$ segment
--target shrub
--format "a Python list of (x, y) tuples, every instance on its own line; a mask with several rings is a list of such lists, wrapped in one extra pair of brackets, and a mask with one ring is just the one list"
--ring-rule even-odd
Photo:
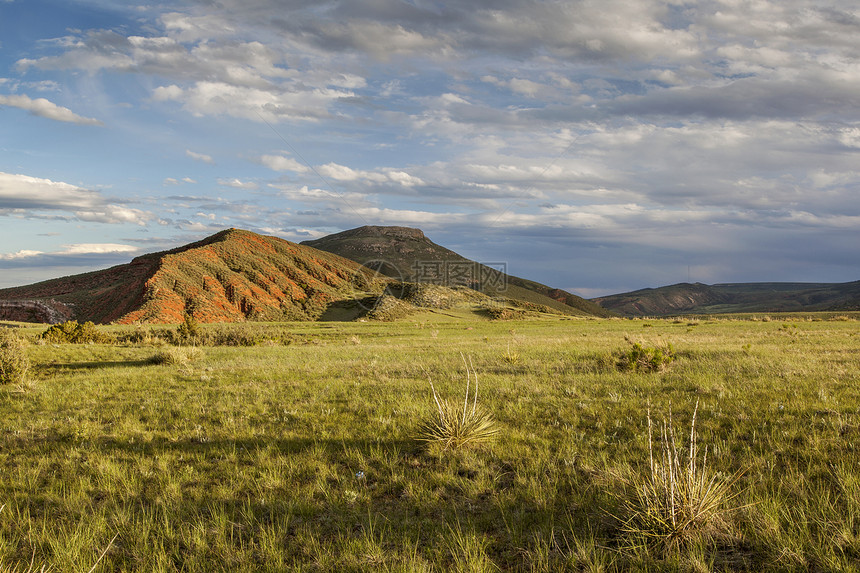
[(105, 343), (110, 341), (110, 336), (100, 332), (92, 322), (79, 323), (73, 319), (65, 322), (53, 325), (39, 336), (47, 342), (54, 343), (71, 343), (76, 344), (99, 343)]
[[(443, 450), (459, 448), (468, 445), (490, 441), (498, 432), (498, 427), (493, 417), (477, 406), (478, 388), (478, 377), (473, 365), (463, 357), (467, 378), (464, 403), (461, 408), (458, 401), (441, 402), (430, 379), (430, 384), (438, 414), (425, 422), (421, 427), (418, 439), (430, 443), (442, 444)], [(471, 380), (474, 376), (474, 395), (471, 400), (471, 408), (469, 408)]]
[(195, 318), (190, 314), (185, 314), (183, 322), (179, 326), (177, 330), (177, 336), (182, 340), (187, 340), (199, 337), (201, 333), (201, 330), (199, 324)]
[(643, 541), (649, 546), (657, 546), (666, 551), (675, 549), (698, 537), (706, 536), (719, 530), (723, 524), (722, 515), (727, 512), (726, 503), (737, 495), (729, 492), (743, 472), (739, 472), (730, 477), (714, 472), (707, 465), (707, 450), (700, 461), (699, 456), (696, 428), (697, 402), (693, 414), (688, 449), (678, 448), (670, 410), (668, 423), (664, 417), (660, 430), (661, 453), (654, 459), (652, 422), (649, 407), (648, 416), (648, 444), (649, 456), (647, 473), (633, 479), (635, 494), (623, 502), (630, 514), (623, 527), (628, 534)]
[(27, 354), (25, 342), (15, 334), (4, 329), (0, 330), (0, 384), (19, 384), (23, 382), (30, 367), (30, 363)]
[(670, 343), (665, 347), (645, 347), (638, 343), (634, 343), (629, 351), (621, 352), (618, 358), (617, 365), (620, 370), (624, 370), (644, 372), (653, 372), (666, 370), (675, 358), (675, 351)]

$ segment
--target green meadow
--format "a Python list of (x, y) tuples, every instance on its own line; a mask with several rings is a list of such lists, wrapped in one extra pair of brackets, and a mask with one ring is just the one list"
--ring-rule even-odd
[[(31, 365), (23, 381), (0, 385), (0, 571), (114, 572), (315, 571), (467, 572), (512, 571), (860, 571), (860, 323), (856, 314), (624, 320), (557, 317), (502, 322), (436, 313), (419, 314), (396, 322), (207, 325), (181, 340), (165, 327), (99, 327), (102, 342), (78, 344), (46, 341), (38, 337), (48, 326), (13, 325)], [(697, 472), (712, 502), (674, 531), (650, 520), (648, 490), (667, 453), (679, 456), (681, 473)], [(449, 446), (426, 440), (426, 423), (439, 417), (439, 402), (477, 409), (493, 419), (495, 434), (473, 443)], [(666, 361), (641, 369), (629, 358), (635, 346), (663, 350)]]

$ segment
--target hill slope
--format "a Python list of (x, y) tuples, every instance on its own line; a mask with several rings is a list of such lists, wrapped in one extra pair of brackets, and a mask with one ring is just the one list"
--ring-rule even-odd
[(652, 289), (646, 289), (592, 299), (598, 304), (625, 316), (662, 316), (685, 313), (704, 314), (758, 312), (846, 311), (860, 309), (860, 281), (845, 283), (731, 283), (710, 285), (684, 283)]
[[(124, 322), (179, 323), (187, 312), (202, 322), (254, 320), (298, 320), (318, 318), (329, 302), (351, 296), (356, 276), (364, 276), (356, 263), (331, 254), (274, 237), (263, 236), (247, 231), (228, 229), (201, 241), (168, 251), (136, 257), (131, 263), (104, 270), (47, 281), (28, 286), (0, 290), (0, 318), (21, 320), (21, 312), (29, 313), (29, 319), (50, 322), (71, 318), (101, 323)], [(53, 320), (44, 320), (53, 313)]]
[(370, 267), (387, 276), (410, 282), (427, 282), (452, 286), (468, 286), (491, 296), (501, 295), (516, 300), (547, 306), (567, 314), (578, 315), (611, 316), (613, 313), (592, 302), (562, 290), (510, 275), (504, 276), (497, 270), (470, 260), (429, 240), (421, 230), (407, 227), (385, 226), (365, 226), (334, 234), (315, 240), (301, 242), (302, 244), (333, 253)]

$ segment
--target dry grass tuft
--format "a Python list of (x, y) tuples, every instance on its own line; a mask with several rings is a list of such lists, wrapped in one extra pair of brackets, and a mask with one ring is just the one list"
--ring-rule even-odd
[[(464, 446), (487, 442), (493, 439), (499, 430), (496, 422), (491, 415), (478, 406), (478, 377), (471, 360), (461, 355), (465, 366), (467, 379), (464, 402), (461, 407), (458, 401), (441, 401), (431, 380), (429, 380), (438, 414), (423, 424), (419, 434), (419, 440), (442, 445), (443, 450), (460, 448)], [(473, 377), (474, 379), (474, 394), (470, 395)], [(469, 404), (471, 396), (471, 409)]]
[(630, 515), (623, 528), (632, 538), (643, 540), (647, 546), (658, 546), (668, 552), (692, 541), (718, 533), (725, 525), (723, 515), (734, 508), (727, 508), (728, 502), (737, 496), (730, 491), (743, 472), (729, 476), (713, 471), (707, 464), (707, 448), (700, 460), (696, 429), (697, 402), (693, 413), (688, 448), (678, 447), (670, 409), (668, 423), (664, 417), (660, 430), (661, 451), (655, 456), (653, 445), (653, 423), (648, 409), (649, 471), (633, 480), (635, 496), (623, 502)]
[(202, 352), (198, 347), (190, 346), (182, 347), (165, 347), (159, 350), (150, 360), (152, 363), (162, 365), (183, 365), (197, 360), (202, 356)]

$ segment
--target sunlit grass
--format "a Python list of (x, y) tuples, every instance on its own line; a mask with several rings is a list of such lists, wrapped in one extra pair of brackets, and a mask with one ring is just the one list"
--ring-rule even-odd
[[(696, 326), (670, 320), (628, 320), (456, 321), (439, 314), (424, 314), (397, 323), (259, 325), (202, 326), (201, 340), (254, 341), (254, 346), (206, 346), (198, 359), (167, 367), (150, 362), (167, 337), (145, 336), (115, 344), (31, 344), (26, 348), (31, 364), (27, 388), (0, 387), (0, 570), (89, 571), (105, 551), (96, 571), (456, 571), (459, 567), (507, 571), (857, 571), (860, 553), (858, 465), (860, 461), (860, 330), (853, 314), (847, 319), (699, 320)], [(631, 535), (615, 517), (630, 517), (623, 501), (636, 499), (630, 480), (649, 471), (648, 402), (656, 413), (670, 411), (685, 431), (675, 436), (682, 475), (696, 459), (696, 475), (730, 479), (742, 472), (726, 494), (716, 517), (668, 553), (660, 544), (632, 546)], [(486, 447), (449, 448), (441, 455), (415, 437), (422, 421), (439, 414), (427, 376), (440, 400), (451, 399), (461, 420), (464, 406), (492, 414), (500, 430)], [(651, 372), (619, 372), (615, 358), (632, 344), (650, 347), (674, 346), (676, 358), (668, 370)], [(652, 439), (655, 466), (663, 453), (655, 416)], [(690, 455), (688, 437), (696, 401), (696, 455)], [(467, 398), (462, 354), (471, 358)], [(46, 327), (18, 329), (31, 340)], [(104, 328), (117, 337), (135, 329)], [(516, 350), (516, 362), (503, 358), (509, 348)]]

